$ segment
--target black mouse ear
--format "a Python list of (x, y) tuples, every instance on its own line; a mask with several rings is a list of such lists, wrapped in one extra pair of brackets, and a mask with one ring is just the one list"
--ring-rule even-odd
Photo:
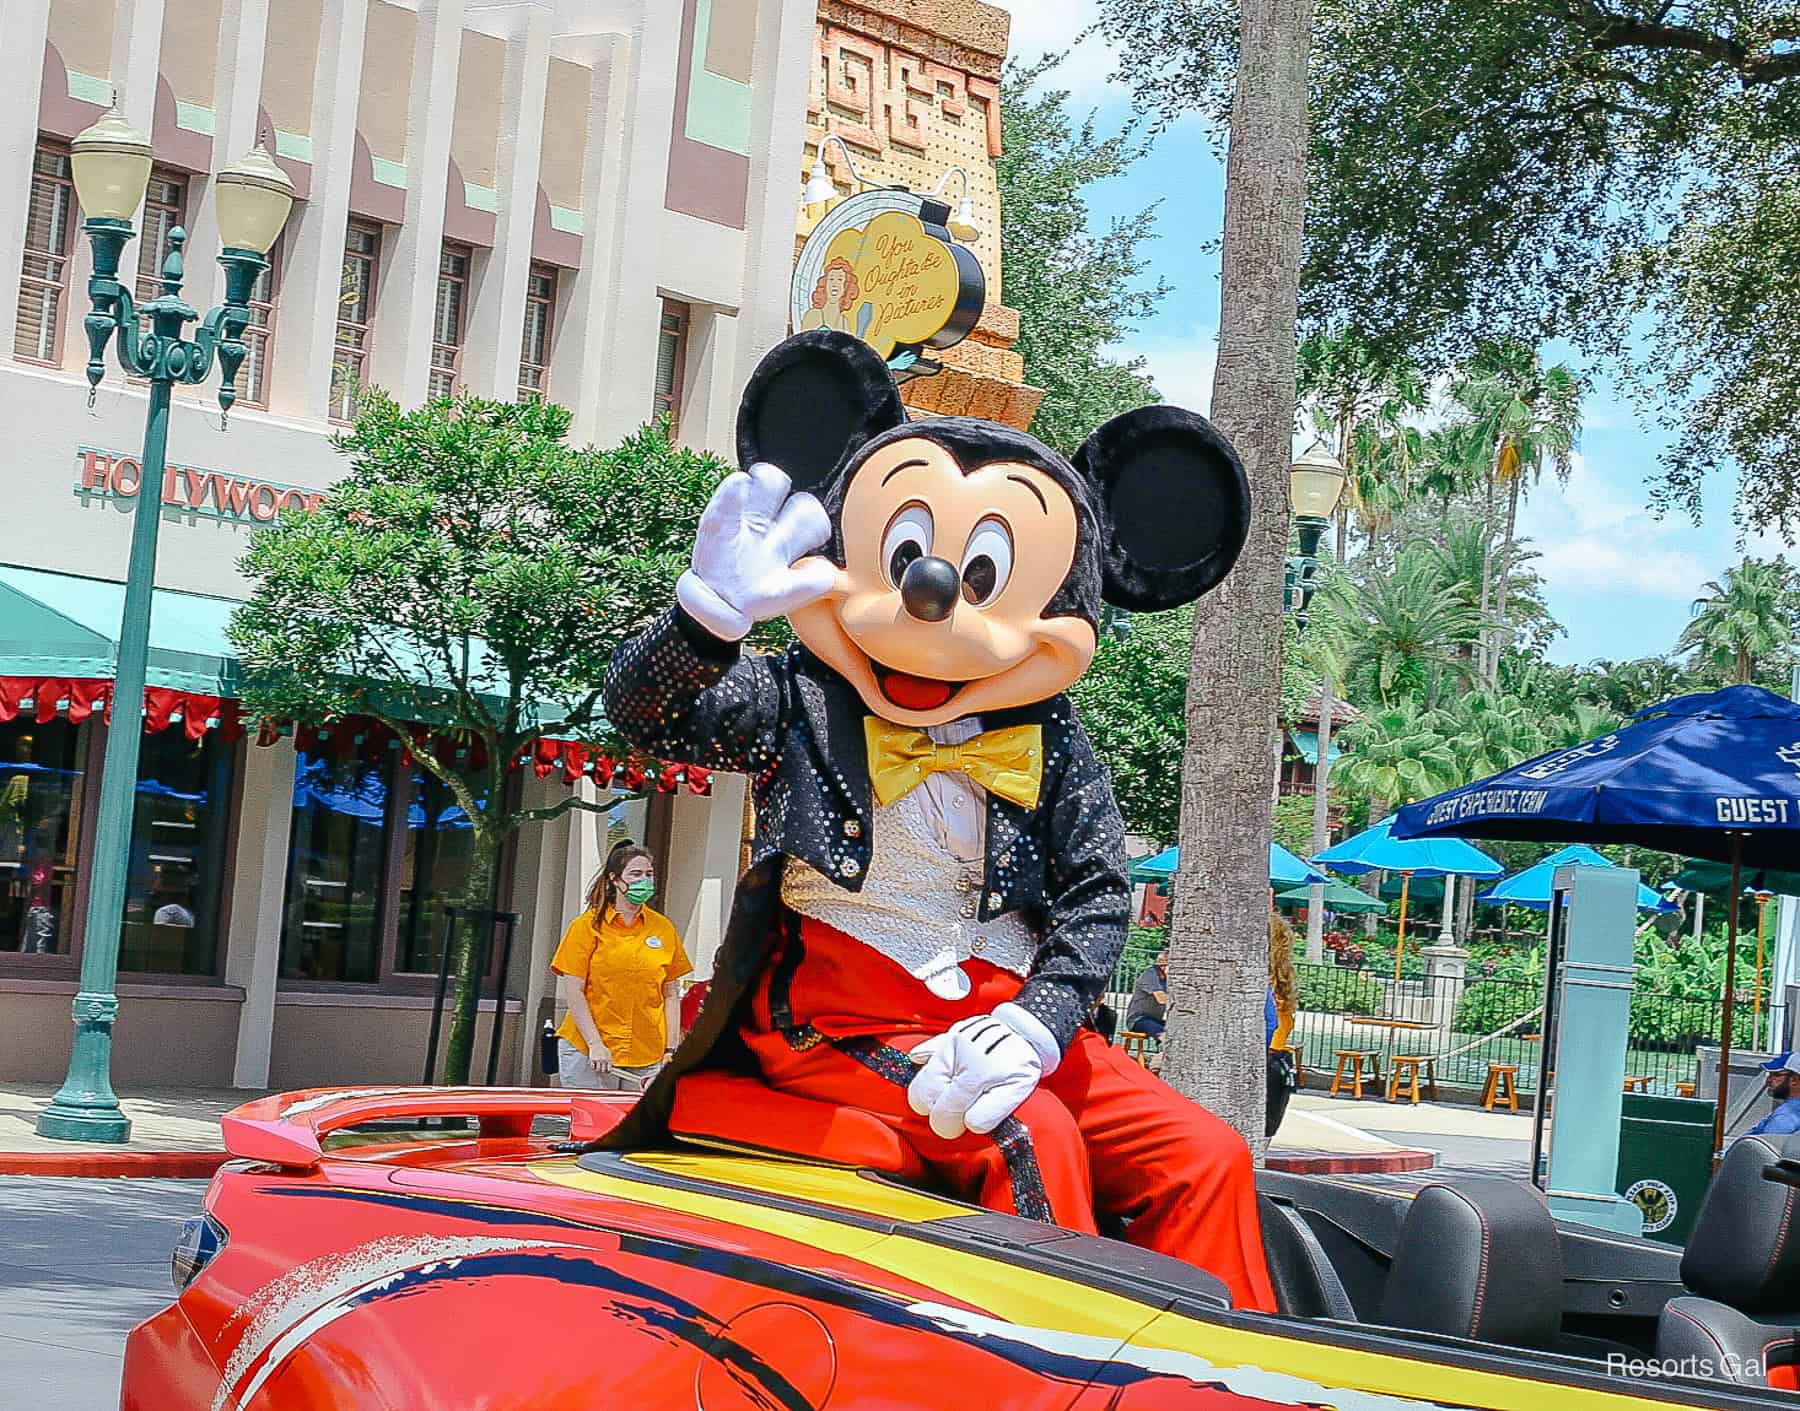
[(1226, 438), (1205, 417), (1171, 406), (1151, 406), (1118, 416), (1097, 429), (1077, 452), (1073, 462), (1095, 487), (1097, 504), (1106, 523), (1103, 569), (1105, 601), (1131, 611), (1159, 611), (1195, 600), (1217, 585), (1233, 567), (1249, 533), (1250, 499), (1247, 476), (1240, 459)]
[(847, 334), (821, 328), (787, 338), (766, 355), (750, 379), (740, 406), (737, 437), (739, 463), (746, 468), (757, 462), (769, 462), (787, 474), (794, 490), (820, 491), (841, 462), (873, 436), (907, 420), (906, 413), (889, 368), (869, 344)]

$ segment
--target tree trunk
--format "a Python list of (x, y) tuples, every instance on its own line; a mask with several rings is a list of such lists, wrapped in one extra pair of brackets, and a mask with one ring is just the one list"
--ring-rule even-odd
[(1522, 472), (1511, 477), (1499, 579), (1495, 607), (1495, 626), (1494, 639), (1488, 662), (1488, 679), (1490, 687), (1497, 685), (1498, 664), (1501, 654), (1510, 643), (1509, 621), (1509, 584), (1513, 545), (1515, 541), (1517, 516), (1521, 495)]
[[(1334, 683), (1328, 674), (1322, 684), (1317, 739), (1318, 754), (1315, 769), (1312, 830), (1312, 852), (1315, 856), (1329, 845), (1329, 806), (1328, 795)], [(1305, 957), (1310, 964), (1323, 964), (1324, 884), (1315, 883), (1310, 891)]]
[[(492, 935), (492, 927), (466, 913), (486, 913), (491, 907), (501, 839), (491, 828), (476, 825), (473, 851), (459, 904), (465, 912), (455, 930), (450, 966), (452, 997), (442, 1081), (451, 1085), (468, 1083), (484, 969), (485, 940)], [(503, 1015), (496, 1011), (494, 1023), (502, 1022)]]
[(1282, 639), (1282, 577), (1289, 526), (1288, 485), (1296, 395), (1296, 312), (1302, 218), (1306, 196), (1307, 88), (1313, 0), (1243, 0), (1240, 51), (1228, 157), (1221, 273), (1221, 332), (1211, 415), (1237, 448), (1249, 474), (1253, 508), (1249, 541), (1233, 574), (1198, 606), (1186, 709), (1187, 740), (1182, 777), (1181, 864), (1174, 884), (1175, 921), (1171, 936), (1169, 1040), (1163, 1077), (1234, 1126), (1257, 1154), (1264, 1148), (1265, 1039), (1261, 1016), (1267, 987), (1268, 845), (1272, 835), (1267, 756), (1276, 730)]
[(1488, 620), (1492, 583), (1492, 547), (1495, 513), (1495, 491), (1498, 462), (1498, 450), (1494, 462), (1490, 468), (1486, 482), (1486, 494), (1482, 570), (1478, 610), (1478, 639), (1477, 670), (1482, 679), (1486, 679), (1488, 672)]
[(1336, 558), (1339, 565), (1344, 565), (1347, 561), (1348, 520), (1349, 510), (1347, 503), (1340, 501), (1336, 516)]

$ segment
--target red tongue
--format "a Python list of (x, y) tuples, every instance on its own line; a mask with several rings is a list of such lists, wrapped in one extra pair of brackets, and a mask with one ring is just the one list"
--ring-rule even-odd
[(947, 701), (953, 693), (953, 688), (948, 683), (924, 679), (900, 673), (890, 673), (882, 681), (883, 691), (891, 701), (905, 709), (919, 711), (934, 709)]

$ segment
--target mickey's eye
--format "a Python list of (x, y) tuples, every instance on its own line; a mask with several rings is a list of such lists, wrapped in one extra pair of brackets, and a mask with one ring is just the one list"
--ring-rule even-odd
[(995, 600), (1009, 580), (1013, 563), (1013, 541), (1008, 525), (997, 519), (985, 519), (976, 526), (965, 551), (961, 574), (963, 596), (971, 605), (984, 606)]
[(925, 505), (915, 502), (901, 509), (890, 523), (883, 540), (882, 559), (891, 586), (898, 589), (906, 569), (915, 561), (931, 553), (934, 526), (930, 511)]

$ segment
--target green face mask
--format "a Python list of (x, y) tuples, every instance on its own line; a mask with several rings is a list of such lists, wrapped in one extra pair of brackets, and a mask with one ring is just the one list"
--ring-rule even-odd
[(641, 879), (629, 884), (625, 889), (625, 895), (632, 904), (641, 906), (646, 903), (655, 895), (656, 885), (653, 879)]

